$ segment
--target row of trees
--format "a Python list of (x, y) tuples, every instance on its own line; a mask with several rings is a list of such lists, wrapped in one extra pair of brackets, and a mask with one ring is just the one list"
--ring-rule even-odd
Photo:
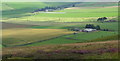
[(56, 6), (53, 7), (47, 6), (43, 8), (35, 10), (34, 12), (44, 11), (48, 9), (55, 10), (59, 10), (70, 7), (76, 7), (74, 6), (80, 2), (75, 2), (77, 3), (73, 3), (65, 5), (58, 6), (54, 7)]
[(95, 26), (92, 24), (86, 24), (85, 28), (90, 28), (100, 30), (101, 29), (99, 25)]
[[(48, 9), (57, 10), (59, 8), (57, 7), (50, 7), (49, 6), (39, 9), (35, 10), (34, 12), (44, 11)], [(60, 7), (59, 9), (61, 9)]]

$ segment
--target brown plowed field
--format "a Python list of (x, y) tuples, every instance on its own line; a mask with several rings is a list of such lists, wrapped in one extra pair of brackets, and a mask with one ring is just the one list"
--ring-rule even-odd
[(8, 23), (2, 22), (2, 29), (6, 29), (15, 28), (22, 28), (34, 26), (36, 25), (26, 25), (20, 24)]

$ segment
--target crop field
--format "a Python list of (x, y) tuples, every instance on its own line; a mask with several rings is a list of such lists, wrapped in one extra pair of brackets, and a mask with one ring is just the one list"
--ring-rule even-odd
[[(25, 28), (21, 29), (15, 29), (17, 28), (13, 29), (4, 29), (3, 32), (2, 37), (3, 35), (3, 46), (11, 46), (23, 44), (30, 43), (38, 41), (40, 41), (52, 38), (63, 35), (68, 34), (72, 33), (70, 32), (72, 31), (68, 31), (63, 29), (64, 30), (60, 29), (23, 29)], [(14, 31), (15, 30), (17, 31)]]
[(6, 23), (2, 22), (2, 29), (7, 29), (16, 28), (20, 28), (31, 27), (35, 25), (26, 25), (20, 24), (10, 23)]

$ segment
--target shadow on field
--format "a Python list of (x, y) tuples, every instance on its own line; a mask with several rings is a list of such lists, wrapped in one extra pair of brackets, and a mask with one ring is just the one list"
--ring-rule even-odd
[[(2, 16), (5, 18), (17, 18), (25, 16), (29, 16), (30, 15), (25, 15), (25, 13), (29, 13), (34, 11), (35, 9), (39, 9), (37, 8), (33, 7), (35, 8), (26, 8), (18, 9), (10, 10), (6, 10), (2, 11)], [(23, 14), (24, 14), (24, 15), (23, 16)]]

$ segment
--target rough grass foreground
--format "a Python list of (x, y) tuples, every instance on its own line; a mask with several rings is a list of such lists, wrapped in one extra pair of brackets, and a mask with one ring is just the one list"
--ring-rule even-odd
[(68, 44), (56, 45), (48, 45), (42, 46), (26, 47), (18, 47), (12, 48), (14, 47), (10, 48), (3, 48), (3, 59), (26, 59), (24, 58), (31, 59), (118, 59), (118, 41), (116, 40), (112, 40), (114, 41), (105, 41), (99, 42), (83, 43)]

